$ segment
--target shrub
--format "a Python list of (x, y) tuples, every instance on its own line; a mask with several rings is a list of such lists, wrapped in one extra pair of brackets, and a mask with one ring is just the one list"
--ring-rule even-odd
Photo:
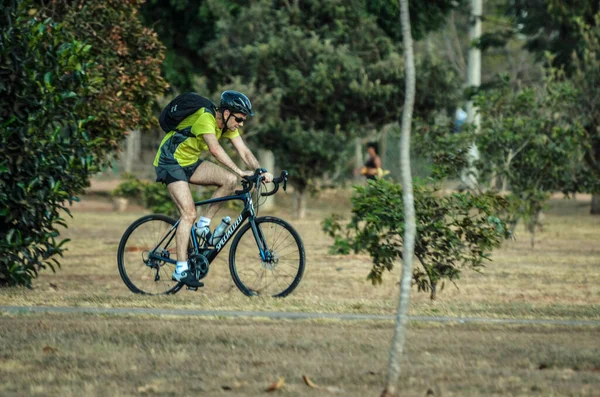
[(145, 184), (132, 174), (125, 174), (124, 177), (125, 180), (118, 185), (113, 191), (112, 194), (113, 196), (131, 199), (139, 201), (142, 195), (143, 189), (144, 191)]
[[(174, 217), (178, 217), (179, 213), (165, 185), (152, 182), (150, 183), (142, 181), (133, 175), (127, 174), (124, 181), (118, 185), (116, 189), (113, 191), (113, 195), (120, 197), (125, 197), (141, 203), (142, 205), (153, 213), (163, 214)], [(207, 199), (212, 195), (209, 191), (201, 195), (197, 194), (195, 190), (191, 189), (193, 201), (198, 201)]]
[(78, 41), (61, 25), (50, 20), (38, 21), (17, 15), (17, 10), (9, 9), (9, 20), (0, 39), (0, 53), (2, 76), (0, 95), (3, 99), (0, 106), (1, 124), (1, 145), (3, 152), (0, 163), (0, 285), (30, 285), (39, 270), (49, 266), (53, 271), (59, 264), (54, 255), (62, 256), (64, 241), (58, 242), (58, 226), (66, 226), (62, 217), (70, 212), (64, 203), (82, 192), (87, 183), (87, 175), (93, 164), (90, 149), (91, 142), (85, 130), (86, 118), (76, 115), (72, 111), (95, 83), (89, 81), (87, 72), (95, 66), (88, 47)]
[[(160, 183), (148, 183), (144, 185), (141, 196), (143, 205), (153, 213), (165, 214), (177, 218), (179, 215), (178, 211), (165, 186)], [(194, 200), (198, 200), (193, 191), (192, 192), (192, 196)]]
[[(498, 247), (510, 234), (505, 224), (497, 215), (505, 210), (507, 203), (501, 196), (491, 193), (475, 194), (465, 192), (442, 195), (438, 187), (430, 187), (416, 180), (414, 187), (414, 194), (417, 229), (415, 244), (415, 255), (422, 267), (414, 267), (413, 279), (419, 291), (429, 291), (431, 299), (435, 299), (440, 281), (447, 280), (454, 282), (459, 279), (462, 268), (469, 268), (478, 271), (484, 266), (484, 261), (489, 260), (492, 249)], [(357, 186), (352, 201), (352, 218), (345, 227), (341, 227), (339, 216), (329, 218), (323, 224), (323, 230), (336, 240), (332, 249), (333, 253), (368, 252), (374, 262), (368, 278), (374, 283), (381, 283), (384, 270), (392, 270), (396, 260), (402, 260), (403, 239), (405, 223), (401, 185), (381, 179), (364, 186)]]
[[(59, 241), (59, 226), (67, 227), (63, 216), (70, 213), (65, 203), (74, 201), (88, 183), (88, 176), (105, 163), (107, 154), (123, 139), (126, 129), (151, 122), (150, 108), (156, 94), (166, 86), (158, 74), (162, 48), (154, 34), (136, 22), (135, 9), (141, 1), (111, 1), (89, 0), (73, 8), (73, 3), (65, 0), (49, 2), (23, 0), (0, 6), (0, 135), (2, 151), (0, 158), (0, 285), (30, 285), (39, 270), (48, 267), (54, 270), (59, 264), (57, 257), (63, 256), (65, 240)], [(112, 31), (113, 35), (87, 29), (88, 25)]]

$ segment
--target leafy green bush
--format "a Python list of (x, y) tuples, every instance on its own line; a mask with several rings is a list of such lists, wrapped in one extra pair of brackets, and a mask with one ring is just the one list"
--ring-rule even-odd
[(64, 240), (59, 243), (56, 239), (59, 235), (57, 225), (66, 226), (62, 217), (70, 212), (64, 205), (87, 186), (87, 174), (94, 164), (90, 155), (90, 140), (84, 128), (87, 120), (71, 112), (94, 84), (89, 81), (87, 72), (95, 66), (89, 47), (78, 41), (62, 26), (49, 20), (38, 21), (17, 15), (17, 9), (8, 9), (10, 21), (4, 19), (2, 24), (7, 27), (0, 38), (0, 53), (2, 76), (0, 84), (1, 138), (2, 155), (0, 162), (0, 285), (30, 285), (38, 270), (49, 267), (53, 270), (60, 265), (53, 255), (62, 255)]
[[(163, 184), (157, 183), (149, 183), (144, 185), (141, 196), (143, 205), (153, 213), (165, 214), (174, 217), (178, 217), (179, 215), (178, 211), (167, 189)], [(198, 199), (192, 190), (192, 197), (196, 200)]]
[[(443, 195), (439, 188), (416, 181), (414, 187), (417, 234), (415, 242), (415, 255), (422, 267), (414, 267), (413, 279), (419, 291), (429, 291), (431, 299), (435, 299), (439, 283), (446, 279), (452, 282), (458, 281), (462, 268), (480, 270), (485, 260), (489, 260), (491, 251), (511, 235), (504, 222), (498, 216), (507, 206), (505, 199), (492, 193), (474, 194), (466, 192)], [(328, 218), (323, 224), (324, 231), (336, 239), (331, 252), (343, 253), (367, 251), (373, 260), (373, 265), (368, 278), (374, 283), (381, 283), (384, 270), (392, 271), (395, 261), (402, 259), (404, 228), (405, 224), (401, 186), (381, 178), (364, 186), (355, 186), (356, 192), (352, 199), (352, 218), (345, 227), (341, 226), (339, 216)]]
[[(57, 256), (63, 256), (65, 240), (59, 241), (59, 226), (67, 227), (62, 216), (70, 213), (67, 206), (88, 184), (88, 176), (106, 161), (106, 156), (124, 137), (125, 129), (151, 122), (148, 112), (157, 92), (164, 87), (164, 82), (158, 77), (161, 46), (151, 32), (135, 23), (135, 8), (140, 1), (123, 2), (92, 0), (75, 7), (67, 0), (48, 2), (22, 0), (18, 2), (4, 2), (0, 9), (0, 145), (2, 149), (0, 156), (0, 285), (30, 285), (40, 269), (59, 267)], [(114, 30), (122, 26), (128, 39), (115, 41), (103, 32), (91, 30), (83, 26)], [(124, 79), (132, 71), (138, 79)]]
[[(124, 181), (117, 186), (113, 193), (114, 196), (128, 198), (138, 202), (153, 213), (165, 214), (174, 217), (178, 217), (179, 213), (165, 185), (158, 183), (150, 182), (150, 183), (142, 181), (133, 175), (127, 174)], [(198, 201), (207, 199), (211, 196), (211, 192), (207, 191), (200, 196), (193, 188), (191, 191), (193, 200)]]
[(117, 188), (113, 190), (112, 194), (113, 196), (131, 199), (138, 200), (141, 198), (143, 190), (144, 190), (145, 184), (132, 174), (125, 174), (124, 177), (125, 180), (117, 186)]

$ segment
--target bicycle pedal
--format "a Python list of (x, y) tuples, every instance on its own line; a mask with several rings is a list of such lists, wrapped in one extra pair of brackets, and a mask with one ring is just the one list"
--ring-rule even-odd
[(196, 291), (198, 290), (198, 287), (193, 287), (187, 286), (187, 290)]

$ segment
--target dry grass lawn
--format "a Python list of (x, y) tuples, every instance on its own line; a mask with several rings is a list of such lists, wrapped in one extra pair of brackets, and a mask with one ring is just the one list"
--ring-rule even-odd
[[(264, 396), (268, 386), (283, 377), (286, 383), (278, 393), (289, 396), (323, 396), (339, 392), (351, 396), (377, 396), (382, 388), (393, 324), (389, 322), (343, 322), (237, 320), (131, 317), (114, 317), (36, 314), (6, 317), (0, 319), (0, 374), (3, 380), (0, 389), (1, 396), (51, 396), (218, 395)], [(600, 352), (597, 328), (583, 327), (436, 325), (411, 324), (400, 386), (404, 396), (426, 396), (429, 389), (437, 396), (558, 396), (597, 396), (600, 376)], [(323, 389), (313, 389), (304, 384), (303, 375)]]
[[(0, 396), (45, 395), (67, 396), (194, 395), (263, 395), (269, 385), (284, 376), (285, 385), (274, 393), (302, 396), (318, 396), (338, 393), (351, 396), (377, 395), (382, 388), (393, 326), (391, 322), (286, 321), (239, 319), (31, 314), (13, 315), (0, 315)], [(130, 223), (145, 213), (139, 207), (124, 213), (113, 213), (109, 204), (85, 199), (74, 207), (74, 216), (63, 236), (71, 239), (60, 270), (55, 274), (46, 270), (36, 281), (33, 289), (0, 290), (0, 305), (16, 305), (191, 308), (197, 309), (329, 312), (393, 314), (397, 305), (399, 268), (386, 275), (382, 286), (371, 286), (365, 279), (370, 267), (370, 257), (362, 255), (338, 256), (327, 253), (331, 240), (321, 232), (320, 221), (331, 212), (349, 213), (348, 191), (330, 191), (311, 201), (307, 220), (291, 220), (289, 195), (279, 195), (279, 209), (273, 213), (291, 222), (303, 238), (308, 256), (305, 276), (294, 294), (284, 299), (251, 299), (242, 295), (232, 283), (225, 260), (216, 260), (200, 291), (153, 297), (133, 295), (121, 281), (116, 264), (116, 249), (121, 235)], [(465, 325), (412, 323), (407, 340), (407, 352), (401, 384), (403, 395), (418, 396), (513, 395), (524, 396), (579, 395), (600, 396), (600, 327)], [(423, 293), (412, 292), (411, 314), (507, 318), (600, 319), (600, 217), (589, 216), (589, 201), (552, 201), (548, 210), (544, 231), (537, 236), (535, 249), (529, 247), (529, 237), (520, 226), (517, 238), (496, 252), (483, 273), (464, 272), (457, 288), (448, 284), (434, 303)], [(304, 384), (302, 374), (323, 387), (317, 390)]]

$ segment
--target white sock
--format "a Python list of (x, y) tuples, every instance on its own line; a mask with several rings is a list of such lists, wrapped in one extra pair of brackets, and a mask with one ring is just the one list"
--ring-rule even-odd
[(184, 271), (188, 270), (189, 269), (188, 262), (186, 261), (177, 261), (176, 264), (176, 273), (180, 274)]
[(200, 218), (197, 222), (197, 227), (200, 228), (207, 226), (210, 226), (211, 220), (211, 218), (204, 217), (200, 217)]

